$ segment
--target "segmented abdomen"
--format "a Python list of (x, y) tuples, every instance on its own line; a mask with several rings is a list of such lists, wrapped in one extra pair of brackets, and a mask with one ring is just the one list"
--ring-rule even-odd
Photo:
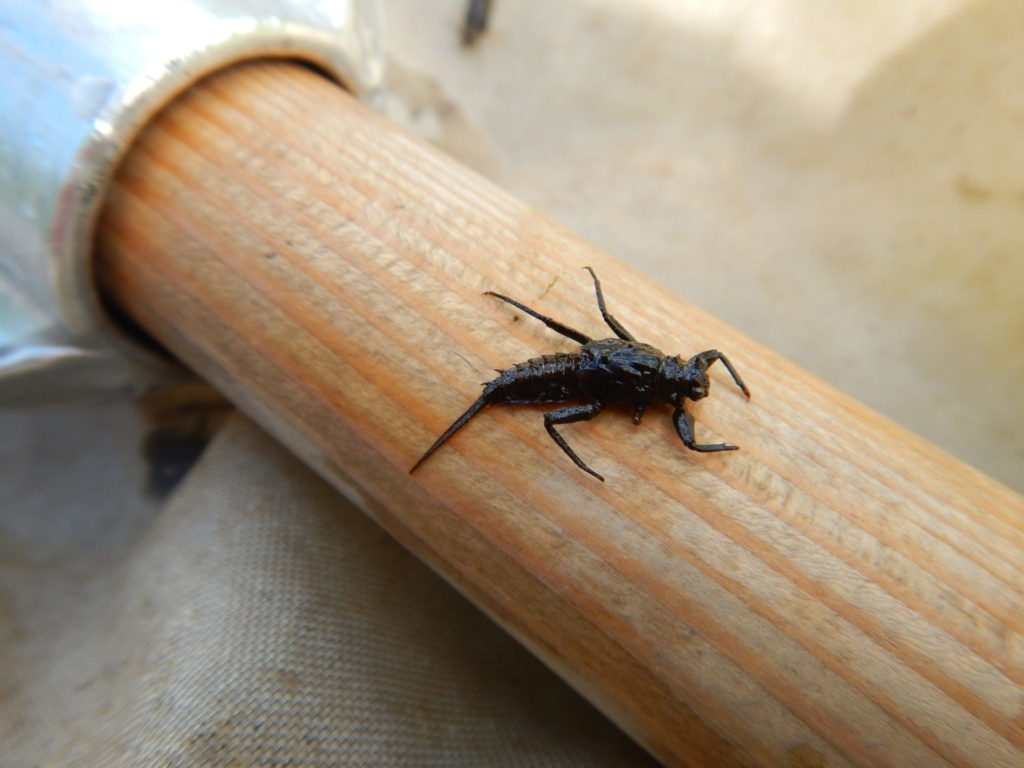
[(582, 397), (579, 384), (581, 369), (586, 360), (580, 354), (566, 353), (557, 353), (527, 360), (501, 372), (498, 377), (485, 386), (485, 397), (489, 403), (528, 403), (561, 402)]

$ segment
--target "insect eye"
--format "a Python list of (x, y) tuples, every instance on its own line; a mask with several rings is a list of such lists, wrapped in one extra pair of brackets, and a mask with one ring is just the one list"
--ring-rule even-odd
[(708, 395), (709, 381), (706, 375), (702, 373), (691, 380), (689, 397), (694, 400), (700, 399)]

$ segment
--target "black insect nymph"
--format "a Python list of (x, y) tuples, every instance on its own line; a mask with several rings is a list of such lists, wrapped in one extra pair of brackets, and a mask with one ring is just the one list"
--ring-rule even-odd
[(707, 371), (714, 362), (720, 360), (748, 399), (751, 393), (726, 356), (716, 350), (706, 350), (684, 362), (679, 356), (667, 356), (651, 345), (637, 341), (606, 309), (600, 282), (592, 269), (586, 267), (593, 279), (598, 306), (604, 320), (617, 337), (597, 340), (537, 312), (506, 296), (491, 292), (485, 294), (501, 299), (542, 322), (551, 329), (579, 343), (579, 352), (545, 355), (525, 361), (499, 373), (498, 377), (485, 384), (483, 393), (435, 442), (411, 468), (410, 474), (485, 406), (498, 403), (513, 404), (583, 402), (558, 408), (545, 414), (545, 427), (556, 444), (582, 469), (602, 481), (604, 477), (587, 466), (568, 445), (554, 425), (594, 419), (608, 403), (635, 405), (633, 423), (638, 424), (649, 405), (661, 402), (674, 406), (673, 423), (684, 445), (691, 450), (705, 452), (737, 450), (738, 446), (727, 444), (696, 444), (693, 417), (684, 408), (685, 399), (698, 400), (709, 395), (710, 382)]

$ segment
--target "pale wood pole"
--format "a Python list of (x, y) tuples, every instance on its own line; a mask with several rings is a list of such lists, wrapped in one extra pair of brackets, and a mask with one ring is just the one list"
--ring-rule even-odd
[[(194, 88), (150, 125), (118, 174), (99, 232), (97, 266), (110, 299), (470, 597), (666, 763), (696, 765), (1024, 766), (1024, 500), (679, 298), (374, 114), (325, 79), (291, 63), (241, 65)], [(562, 431), (581, 456), (608, 480), (602, 484), (575, 467), (545, 434), (541, 406), (488, 408), (410, 477), (407, 469), (499, 369), (543, 352), (572, 351), (574, 344), (481, 292), (496, 289), (589, 334), (604, 335), (585, 264), (601, 276), (612, 313), (638, 337), (674, 355), (716, 348), (728, 353), (754, 392), (749, 403), (716, 365), (712, 396), (693, 407), (700, 442), (737, 442), (738, 452), (701, 455), (683, 449), (665, 410), (651, 409), (639, 429), (619, 410)]]

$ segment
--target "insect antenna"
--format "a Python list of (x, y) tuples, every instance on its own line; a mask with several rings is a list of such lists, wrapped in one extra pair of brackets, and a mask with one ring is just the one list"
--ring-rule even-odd
[(461, 428), (487, 404), (486, 393), (478, 398), (433, 444), (420, 458), (409, 471), (410, 475), (434, 452)]
[(709, 368), (715, 361), (720, 360), (726, 368), (739, 388), (749, 401), (751, 395), (749, 389), (729, 360), (726, 356), (717, 350), (707, 350), (696, 355), (690, 360), (700, 360), (703, 364), (705, 369)]

